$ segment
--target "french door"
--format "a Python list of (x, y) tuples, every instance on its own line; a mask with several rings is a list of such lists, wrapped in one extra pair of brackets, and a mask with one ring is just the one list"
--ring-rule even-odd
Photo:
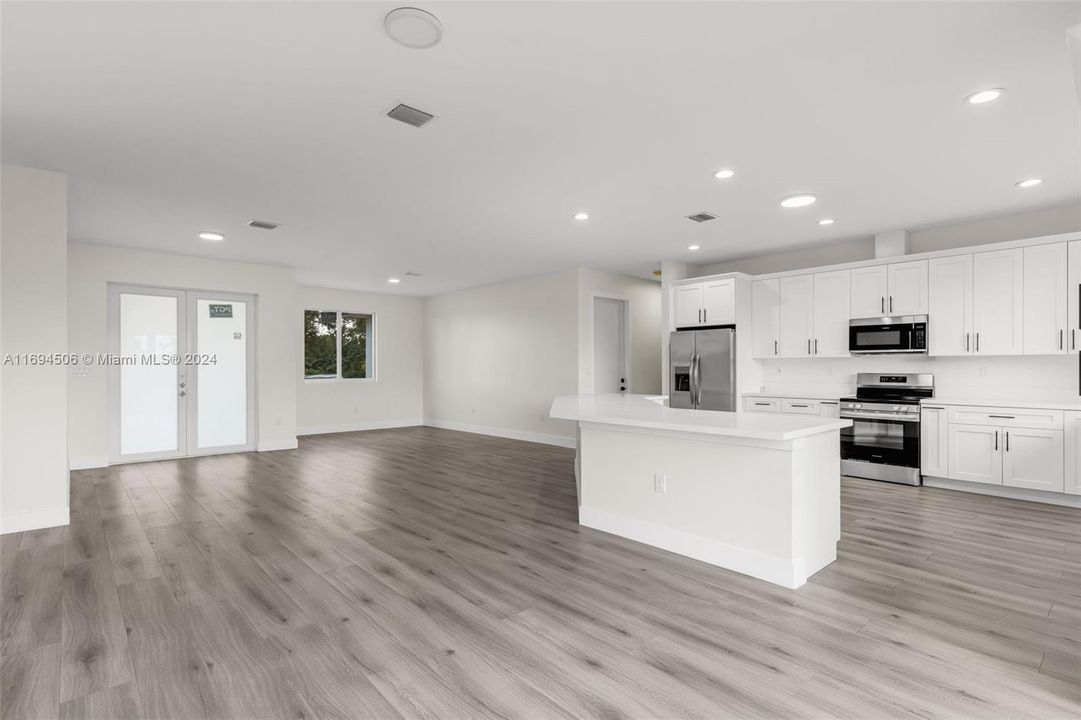
[(110, 348), (111, 462), (118, 463), (251, 450), (255, 447), (254, 297), (249, 295), (110, 284)]

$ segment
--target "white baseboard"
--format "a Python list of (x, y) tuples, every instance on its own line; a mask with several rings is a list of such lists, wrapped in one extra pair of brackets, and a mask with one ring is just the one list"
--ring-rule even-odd
[(974, 482), (960, 481), (943, 478), (924, 476), (923, 481), (924, 486), (986, 495), (1070, 507), (1081, 507), (1081, 496), (1068, 494), (1002, 486)]
[(69, 470), (82, 470), (108, 467), (110, 463), (108, 455), (91, 455), (85, 456), (69, 457)]
[(298, 445), (295, 437), (280, 438), (264, 440), (260, 440), (257, 444), (256, 451), (261, 452), (297, 449)]
[(431, 427), (492, 436), (538, 443), (569, 448), (576, 448), (576, 438), (548, 434), (469, 424), (430, 418), (425, 418), (423, 425)]
[(792, 562), (649, 522), (587, 507), (579, 507), (579, 524), (688, 557), (795, 590), (806, 582), (806, 572), (803, 562), (798, 560)]
[(65, 526), (69, 524), (69, 506), (64, 506), (39, 510), (7, 514), (0, 516), (0, 534), (6, 534), (59, 526)]
[(298, 429), (297, 434), (302, 436), (335, 433), (351, 432), (419, 426), (424, 424), (423, 419), (416, 418), (412, 419), (405, 419), (374, 421), (362, 421), (325, 425), (312, 426)]

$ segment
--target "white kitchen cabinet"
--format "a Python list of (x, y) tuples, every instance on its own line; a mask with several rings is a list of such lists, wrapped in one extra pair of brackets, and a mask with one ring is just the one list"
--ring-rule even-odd
[(840, 418), (839, 410), (840, 412), (839, 401), (819, 401), (819, 413), (821, 417), (834, 418)]
[(886, 306), (888, 278), (888, 271), (886, 265), (878, 265), (851, 269), (851, 305), (850, 309), (852, 318), (880, 317), (886, 314)]
[(702, 316), (704, 325), (734, 325), (736, 313), (735, 288), (735, 280), (730, 278), (721, 280), (709, 281), (703, 284)]
[(1002, 432), (997, 426), (969, 425), (950, 423), (948, 434), (948, 475), (949, 479), (998, 485), (1002, 484), (1001, 438)]
[(812, 355), (813, 315), (813, 274), (794, 276), (788, 276), (780, 278), (779, 295), (779, 318), (778, 355), (782, 357), (808, 357)]
[(849, 269), (831, 272), (816, 273), (813, 278), (813, 323), (812, 354), (821, 357), (849, 357), (849, 329), (851, 294)]
[(1023, 350), (1025, 354), (1064, 354), (1071, 339), (1067, 337), (1067, 256), (1068, 252), (1066, 242), (1024, 248), (1023, 257)]
[(756, 396), (744, 398), (744, 412), (781, 412), (781, 398), (773, 397), (761, 397)]
[(676, 328), (697, 326), (702, 324), (702, 313), (704, 289), (701, 284), (677, 286), (674, 293)]
[(908, 262), (892, 263), (887, 266), (887, 296), (886, 307), (888, 315), (924, 315), (928, 313), (928, 260), (918, 260)]
[(1056, 430), (1017, 428), (1003, 428), (1002, 483), (1006, 486), (1056, 492), (1063, 492), (1064, 484), (1063, 467), (1064, 451), (1063, 432)]
[(928, 313), (929, 355), (944, 356), (971, 355), (973, 351), (973, 255), (968, 254), (933, 259), (929, 260)]
[(774, 278), (752, 282), (752, 303), (753, 329), (752, 350), (754, 358), (773, 358), (779, 353), (779, 279)]
[(1068, 349), (1071, 353), (1081, 352), (1081, 240), (1076, 240), (1068, 243), (1067, 258), (1068, 262), (1067, 279), (1067, 324), (1069, 336)]
[(1065, 449), (1064, 492), (1070, 494), (1081, 495), (1081, 411), (1067, 411), (1065, 415), (1065, 424), (1064, 441)]
[(1013, 355), (1023, 353), (1023, 250), (1019, 248), (1006, 250), (977, 253), (973, 254), (973, 350), (975, 354), (992, 355)]
[(948, 461), (948, 432), (949, 426), (946, 406), (921, 406), (920, 444), (921, 456), (921, 474), (936, 477), (948, 477), (949, 472)]
[(782, 398), (781, 410), (783, 413), (820, 415), (819, 402), (815, 400), (794, 398)]

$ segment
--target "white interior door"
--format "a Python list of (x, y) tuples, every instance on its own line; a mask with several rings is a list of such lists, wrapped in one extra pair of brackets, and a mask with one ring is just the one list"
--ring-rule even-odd
[(593, 306), (593, 329), (594, 393), (617, 393), (625, 391), (627, 387), (626, 346), (626, 301), (612, 298), (594, 297)]
[(111, 462), (118, 463), (247, 450), (254, 448), (254, 345), (250, 339), (254, 324), (254, 298), (246, 296), (120, 285), (110, 287), (110, 351), (118, 359), (111, 371)]

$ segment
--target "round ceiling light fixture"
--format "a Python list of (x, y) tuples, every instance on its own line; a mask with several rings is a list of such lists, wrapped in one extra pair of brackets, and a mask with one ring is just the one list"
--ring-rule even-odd
[(401, 282), (400, 278), (395, 277), (391, 277), (387, 279), (387, 282), (393, 284), (397, 284)]
[(226, 238), (222, 233), (211, 231), (203, 231), (198, 233), (198, 237), (203, 240), (214, 242), (222, 241)]
[(723, 169), (718, 171), (713, 176), (718, 179), (727, 179), (732, 178), (735, 174), (733, 170), (727, 169)]
[(692, 244), (687, 247), (688, 251), (696, 251), (700, 250), (700, 246), (696, 244)]
[(1038, 178), (1029, 178), (1018, 182), (1014, 185), (1021, 188), (1027, 188), (1036, 186), (1042, 183), (1042, 179)]
[(443, 32), (441, 22), (432, 14), (419, 8), (407, 7), (401, 7), (391, 11), (384, 17), (384, 29), (388, 36), (396, 42), (411, 49), (428, 49), (439, 43)]
[(1005, 88), (988, 88), (972, 93), (965, 98), (965, 101), (970, 104), (984, 104), (998, 99), (1005, 92)]
[(808, 193), (801, 193), (784, 197), (781, 202), (782, 207), (789, 208), (799, 208), (808, 206), (814, 204), (817, 199), (815, 195)]
[(823, 218), (818, 221), (818, 225), (825, 226), (831, 225), (836, 221), (832, 218)]
[(574, 219), (580, 221), (585, 221), (589, 219), (589, 214), (585, 212), (579, 212), (574, 214)]

